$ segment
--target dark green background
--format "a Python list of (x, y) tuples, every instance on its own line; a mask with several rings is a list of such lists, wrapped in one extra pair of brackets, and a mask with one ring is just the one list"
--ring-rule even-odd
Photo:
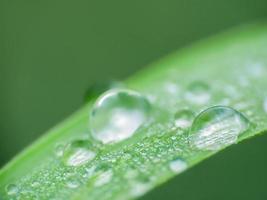
[(211, 0), (134, 0), (130, 1), (124, 0), (110, 0), (106, 1), (96, 0), (42, 0), (0, 0), (0, 122), (0, 167), (20, 150), (34, 140), (46, 130), (67, 116), (81, 106), (84, 93), (87, 88), (94, 83), (111, 78), (120, 79), (124, 78), (153, 61), (171, 52), (195, 41), (221, 31), (227, 28), (267, 17), (267, 0), (225, 0), (221, 1)]

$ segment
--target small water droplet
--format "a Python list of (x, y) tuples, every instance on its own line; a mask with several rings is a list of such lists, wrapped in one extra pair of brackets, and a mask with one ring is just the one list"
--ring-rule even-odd
[(250, 124), (248, 120), (244, 115), (237, 111), (229, 107), (223, 106), (215, 106), (207, 109), (200, 113), (195, 119), (192, 125), (190, 132), (190, 140), (193, 146), (199, 149), (208, 150), (218, 150), (233, 143), (237, 142), (238, 137), (243, 133), (249, 128)]
[(18, 194), (19, 190), (18, 186), (14, 184), (10, 184), (6, 186), (6, 191), (8, 195), (14, 195)]
[(113, 175), (113, 174), (112, 170), (107, 170), (109, 171), (106, 171), (100, 174), (96, 180), (94, 185), (97, 187), (99, 187), (108, 183), (109, 183)]
[(94, 173), (96, 168), (97, 167), (93, 166), (89, 168), (86, 168), (84, 173), (83, 176), (85, 178), (90, 178)]
[(187, 169), (187, 163), (181, 159), (179, 158), (178, 158), (174, 160), (169, 163), (169, 166), (172, 171), (177, 174), (182, 172)]
[(108, 91), (98, 98), (92, 110), (90, 121), (90, 125), (92, 130), (92, 134), (95, 139), (105, 143), (119, 142), (132, 136), (134, 133), (149, 117), (150, 105), (147, 99), (143, 96), (135, 91), (123, 89), (115, 89)]
[(81, 183), (80, 182), (79, 180), (73, 177), (70, 177), (66, 182), (66, 186), (69, 188), (73, 189), (79, 187)]
[(36, 181), (32, 182), (31, 186), (34, 187), (39, 187), (40, 185), (40, 183)]
[(67, 145), (67, 146), (64, 151), (63, 158), (64, 163), (68, 166), (79, 166), (84, 164), (92, 160), (96, 155), (96, 154), (92, 145), (89, 141), (81, 140), (76, 140)]
[(191, 103), (198, 104), (205, 104), (209, 101), (211, 97), (210, 90), (209, 86), (205, 83), (200, 81), (197, 81), (190, 84), (185, 95), (186, 100), (190, 101)]
[(62, 144), (57, 144), (55, 148), (55, 154), (58, 158), (59, 157), (63, 156), (65, 146)]
[(130, 191), (130, 195), (135, 198), (138, 197), (139, 197), (145, 194), (151, 187), (152, 186), (148, 183), (136, 182), (135, 183), (134, 182)]
[(194, 114), (191, 110), (185, 109), (181, 110), (177, 112), (176, 111), (175, 118), (175, 125), (178, 127), (182, 128), (186, 128), (190, 127), (194, 118)]

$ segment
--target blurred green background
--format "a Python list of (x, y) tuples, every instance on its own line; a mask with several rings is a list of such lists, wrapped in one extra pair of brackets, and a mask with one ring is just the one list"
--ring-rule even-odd
[(78, 0), (74, 1), (66, 0), (0, 0), (0, 132), (0, 166), (7, 162), (19, 151), (34, 140), (41, 134), (77, 109), (82, 105), (83, 96), (87, 88), (94, 83), (110, 78), (121, 79), (125, 78), (149, 63), (171, 52), (195, 41), (216, 33), (233, 26), (249, 22), (267, 17), (267, 0), (226, 0), (222, 1), (214, 0), (137, 0), (133, 1), (121, 0), (105, 1), (97, 0)]

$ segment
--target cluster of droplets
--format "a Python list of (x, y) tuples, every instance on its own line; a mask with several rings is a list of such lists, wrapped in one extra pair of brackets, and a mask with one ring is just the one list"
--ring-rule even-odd
[[(79, 167), (87, 164), (97, 157), (100, 148), (94, 143), (109, 144), (113, 144), (128, 139), (138, 132), (137, 130), (153, 118), (151, 102), (143, 95), (135, 91), (121, 88), (116, 88), (104, 92), (96, 101), (89, 116), (91, 137), (97, 142), (90, 142), (90, 140), (75, 140), (65, 144), (58, 144), (55, 148), (55, 153), (67, 167)], [(180, 128), (188, 133), (189, 142), (191, 147), (203, 150), (219, 150), (224, 147), (234, 143), (238, 141), (239, 136), (246, 132), (250, 125), (249, 120), (242, 114), (233, 108), (225, 106), (213, 106), (201, 112), (197, 115), (189, 108), (180, 109), (174, 112), (172, 119), (174, 126), (179, 129), (170, 129), (178, 132)], [(211, 100), (211, 93), (208, 84), (201, 82), (194, 82), (189, 85), (184, 97), (190, 104), (201, 105), (207, 105)], [(177, 174), (182, 172), (188, 168), (188, 164), (182, 157), (169, 160), (169, 170), (173, 173)], [(94, 183), (95, 188), (108, 184), (114, 175), (111, 168), (100, 172)], [(143, 182), (134, 183), (130, 192), (132, 196), (140, 196), (152, 187), (150, 184)], [(66, 187), (73, 189), (79, 187), (82, 183), (75, 176), (71, 175), (66, 178)], [(19, 188), (15, 184), (11, 184), (6, 187), (6, 193), (11, 196), (15, 195), (19, 192)], [(84, 179), (93, 175), (97, 169), (93, 167), (87, 168), (84, 174)], [(173, 93), (178, 89), (173, 85), (168, 85), (168, 92)], [(267, 97), (262, 105), (267, 113)], [(125, 174), (131, 179), (137, 173), (129, 173)], [(180, 139), (175, 135), (170, 138), (174, 140)], [(160, 130), (159, 125), (154, 129)], [(164, 130), (166, 126), (160, 128)], [(156, 162), (156, 157), (152, 162)], [(34, 187), (39, 187), (37, 183)]]

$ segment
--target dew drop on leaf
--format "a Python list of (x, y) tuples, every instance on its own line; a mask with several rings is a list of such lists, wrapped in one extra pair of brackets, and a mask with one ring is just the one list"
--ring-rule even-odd
[(109, 171), (106, 171), (100, 174), (97, 178), (94, 185), (97, 187), (99, 187), (108, 183), (109, 183), (113, 175), (113, 174), (112, 170), (107, 170)]
[(177, 174), (182, 172), (187, 169), (187, 163), (181, 159), (179, 158), (173, 160), (169, 163), (169, 167), (171, 170), (172, 171)]
[(109, 80), (105, 81), (102, 81), (94, 84), (89, 87), (86, 91), (84, 97), (84, 101), (87, 102), (93, 98), (97, 97), (98, 96), (104, 92), (111, 89), (119, 88), (123, 88), (124, 86), (121, 82), (113, 80)]
[(197, 82), (194, 82), (189, 85), (185, 94), (185, 99), (190, 102), (194, 104), (198, 104), (199, 105), (203, 104), (208, 103), (211, 97), (209, 85), (204, 82), (199, 81), (195, 81)]
[(70, 177), (66, 182), (66, 186), (69, 188), (73, 189), (79, 187), (80, 185), (80, 181), (74, 178), (75, 177)]
[(194, 118), (194, 114), (191, 110), (187, 109), (182, 109), (184, 110), (180, 110), (175, 113), (175, 126), (178, 127), (182, 128), (186, 128), (190, 127)]
[(57, 144), (55, 147), (55, 154), (58, 158), (59, 157), (63, 156), (65, 146), (62, 144)]
[(85, 172), (83, 173), (83, 177), (88, 179), (89, 178), (92, 176), (95, 171), (96, 166), (95, 168), (95, 166), (91, 166), (90, 168), (85, 168)]
[(8, 195), (17, 195), (19, 191), (19, 189), (17, 185), (13, 184), (10, 184), (6, 186), (6, 191)]
[(190, 132), (190, 141), (193, 146), (199, 149), (206, 150), (218, 150), (233, 143), (237, 142), (238, 137), (248, 129), (250, 125), (249, 121), (244, 115), (237, 111), (229, 107), (223, 106), (215, 106), (207, 109), (200, 113), (195, 119), (192, 125)]
[(135, 182), (137, 183), (134, 183), (130, 191), (130, 195), (135, 198), (138, 197), (142, 196), (143, 195), (151, 188), (151, 185), (147, 183)]
[(96, 155), (95, 150), (90, 142), (85, 140), (76, 140), (67, 145), (67, 146), (64, 150), (63, 159), (64, 163), (68, 166), (79, 166), (84, 164), (92, 160)]
[(104, 143), (113, 143), (121, 141), (128, 138), (132, 136), (139, 127), (148, 119), (149, 115), (150, 108), (150, 104), (144, 96), (137, 92), (131, 90), (121, 89), (114, 89), (108, 91), (99, 97), (94, 106), (91, 113), (90, 120), (90, 124), (92, 135), (95, 139)]

